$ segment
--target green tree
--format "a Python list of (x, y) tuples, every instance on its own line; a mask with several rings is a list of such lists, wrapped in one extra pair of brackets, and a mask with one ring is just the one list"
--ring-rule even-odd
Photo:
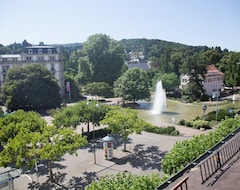
[(224, 77), (225, 83), (228, 86), (234, 87), (240, 84), (240, 75), (239, 77), (240, 69), (240, 65), (236, 63), (240, 62), (240, 53), (238, 52), (239, 53), (233, 52), (229, 52), (231, 53), (226, 54), (221, 60), (219, 65), (222, 72), (223, 71), (225, 75)]
[(48, 160), (49, 166), (50, 180), (53, 181), (52, 162), (58, 160), (62, 156), (67, 153), (74, 154), (79, 147), (87, 143), (86, 138), (84, 138), (71, 129), (69, 128), (58, 128), (54, 126), (46, 126), (46, 122), (40, 116), (40, 115), (34, 112), (26, 112), (19, 110), (13, 114), (0, 118), (1, 127), (0, 130), (0, 140), (1, 144), (4, 148), (2, 152), (0, 152), (0, 166), (5, 166), (13, 165), (18, 168), (26, 167), (29, 169), (31, 169), (39, 159), (44, 160)]
[(135, 104), (135, 101), (142, 99), (146, 99), (150, 98), (150, 81), (147, 71), (136, 68), (134, 68), (127, 70), (122, 76), (118, 78), (116, 82), (114, 84), (114, 95), (117, 97), (123, 97), (121, 98), (125, 101), (126, 100), (133, 101)]
[(100, 121), (102, 120), (109, 109), (109, 106), (106, 105), (98, 102), (94, 100), (90, 101), (83, 101), (77, 104), (62, 109), (54, 114), (54, 118), (53, 122), (55, 126), (60, 127), (68, 127), (75, 128), (82, 123), (87, 123), (88, 127), (88, 133), (89, 131), (89, 125), (90, 121), (95, 126), (99, 125)]
[(179, 86), (180, 82), (178, 76), (174, 73), (168, 73), (170, 74), (166, 73), (162, 74), (163, 73), (158, 73), (154, 76), (153, 81), (153, 86), (155, 87), (157, 82), (162, 79), (163, 87), (166, 91), (167, 92), (172, 92)]
[(78, 61), (79, 65), (78, 63), (78, 70), (77, 79), (76, 79), (79, 86), (83, 86), (87, 84), (88, 83), (90, 82), (88, 81), (92, 81), (92, 77), (91, 72), (90, 65), (89, 61), (87, 57), (80, 57)]
[(111, 131), (111, 133), (121, 135), (123, 139), (124, 145), (124, 151), (126, 151), (126, 145), (128, 136), (134, 132), (139, 134), (143, 130), (141, 127), (141, 121), (143, 121), (139, 119), (136, 111), (128, 108), (122, 108), (117, 106), (115, 107), (114, 107), (108, 112), (107, 113), (103, 120), (99, 123), (106, 125), (108, 125), (108, 127)]
[(102, 97), (112, 97), (113, 95), (113, 88), (106, 83), (102, 82), (95, 82), (87, 84), (84, 88), (84, 93), (87, 94), (94, 95)]
[(202, 83), (205, 75), (207, 71), (207, 67), (208, 63), (206, 56), (202, 54), (199, 54), (195, 53), (194, 55), (187, 57), (186, 61), (183, 63), (181, 68), (182, 72), (188, 75), (189, 75), (189, 83), (188, 94), (192, 96), (193, 98), (197, 98), (203, 95), (204, 93), (204, 91)]
[(16, 67), (9, 69), (6, 78), (3, 89), (3, 93), (6, 103), (6, 107), (11, 111), (20, 109), (27, 110), (37, 110), (50, 109), (55, 108), (60, 106), (62, 99), (60, 93), (59, 94), (60, 89), (55, 79), (47, 69), (39, 64), (35, 64), (22, 67)]
[[(120, 43), (112, 39), (106, 35), (104, 34), (95, 34), (97, 35), (90, 36), (87, 41), (83, 44), (82, 54), (85, 58), (86, 59), (85, 64), (89, 64), (89, 66), (91, 73), (92, 82), (104, 82), (110, 85), (112, 85), (115, 80), (119, 77), (122, 66), (124, 62), (124, 52), (123, 48)], [(82, 70), (79, 70), (80, 73), (86, 71)], [(80, 69), (84, 68), (81, 65)]]

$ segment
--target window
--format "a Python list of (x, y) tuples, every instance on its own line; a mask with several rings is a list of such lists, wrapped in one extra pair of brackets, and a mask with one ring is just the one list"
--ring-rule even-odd
[(51, 71), (55, 71), (54, 66), (54, 64), (51, 64)]
[(38, 61), (43, 61), (43, 56), (38, 56), (37, 59), (38, 57)]
[(42, 49), (38, 49), (38, 54), (42, 54)]
[(26, 61), (31, 61), (31, 56), (27, 56), (26, 59)]
[(33, 52), (32, 48), (31, 50), (30, 48), (28, 51), (29, 54), (32, 54)]
[(55, 56), (50, 56), (49, 59), (50, 57), (50, 61), (54, 61), (55, 60)]
[(52, 49), (48, 49), (48, 52), (49, 54), (52, 53)]

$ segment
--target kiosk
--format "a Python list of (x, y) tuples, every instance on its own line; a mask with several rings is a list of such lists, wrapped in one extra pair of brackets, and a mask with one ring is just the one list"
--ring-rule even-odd
[(104, 155), (105, 159), (109, 160), (113, 158), (113, 151), (114, 139), (113, 137), (108, 135), (109, 136), (105, 136), (107, 137), (102, 138), (103, 143)]

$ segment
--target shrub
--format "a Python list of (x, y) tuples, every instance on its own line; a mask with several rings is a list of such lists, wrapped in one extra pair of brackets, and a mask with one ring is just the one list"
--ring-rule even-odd
[(210, 129), (211, 128), (208, 121), (200, 120), (195, 120), (194, 122), (193, 120), (192, 126), (193, 124), (193, 128), (198, 129), (202, 128), (206, 129)]
[(222, 121), (216, 130), (213, 131), (208, 134), (200, 134), (202, 135), (195, 136), (191, 139), (182, 141), (183, 142), (177, 142), (167, 155), (165, 155), (163, 160), (162, 161), (162, 168), (164, 172), (165, 173), (170, 175), (175, 173), (179, 171), (201, 155), (218, 142), (229, 134), (231, 133), (239, 127), (240, 123), (240, 118), (229, 118), (229, 119)]
[(178, 123), (180, 125), (185, 125), (185, 120), (184, 119), (180, 119)]
[(179, 131), (176, 130), (174, 126), (163, 127), (159, 127), (151, 125), (147, 126), (144, 129), (144, 131), (153, 133), (167, 135), (171, 135), (175, 136), (179, 134)]

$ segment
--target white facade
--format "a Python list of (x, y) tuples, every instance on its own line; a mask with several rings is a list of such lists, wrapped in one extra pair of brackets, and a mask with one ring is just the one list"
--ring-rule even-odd
[(0, 55), (0, 83), (1, 87), (3, 86), (7, 72), (8, 69), (12, 67), (19, 66), (23, 66), (31, 64), (40, 64), (46, 67), (53, 75), (56, 79), (60, 88), (60, 92), (63, 97), (65, 93), (64, 74), (64, 66), (61, 57), (61, 55), (55, 47), (51, 46), (28, 46), (30, 47), (25, 47), (22, 54), (20, 55)]
[(189, 83), (189, 79), (190, 77), (189, 76), (185, 74), (186, 75), (181, 75), (180, 78), (180, 84), (179, 89), (183, 90), (187, 85)]
[[(220, 92), (224, 87), (224, 74), (220, 71), (213, 65), (209, 65), (207, 68), (207, 72), (205, 76), (202, 85), (203, 83), (203, 88), (205, 91), (205, 93), (207, 96), (215, 98), (220, 96)], [(187, 75), (181, 75), (180, 78), (180, 85), (179, 87), (181, 90), (185, 88), (189, 82), (189, 76)]]
[(203, 83), (203, 87), (205, 91), (206, 95), (210, 96), (214, 98), (218, 97), (220, 96), (220, 92), (224, 87), (224, 74), (217, 69), (214, 65), (209, 65), (207, 69), (207, 74), (205, 76)]

